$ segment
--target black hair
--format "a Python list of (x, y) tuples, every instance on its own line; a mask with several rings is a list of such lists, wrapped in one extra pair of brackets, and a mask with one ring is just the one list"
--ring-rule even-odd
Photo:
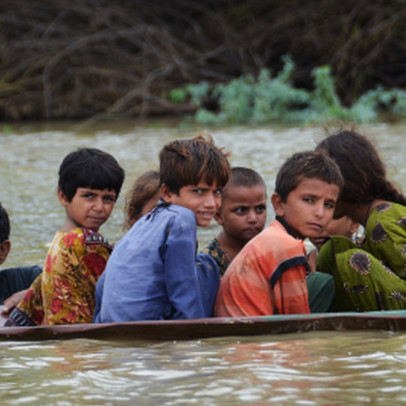
[(59, 171), (59, 176), (58, 187), (64, 194), (69, 202), (72, 200), (78, 188), (88, 188), (100, 190), (108, 189), (116, 191), (116, 198), (119, 194), (125, 177), (124, 171), (113, 156), (105, 152), (95, 148), (79, 148), (66, 156), (60, 166)]
[(10, 222), (8, 214), (6, 210), (2, 205), (0, 202), (0, 242), (2, 242), (9, 239), (10, 231)]
[(343, 179), (338, 165), (328, 156), (326, 154), (319, 151), (305, 151), (293, 154), (290, 158), (287, 159), (278, 172), (275, 184), (275, 193), (279, 194), (279, 195), (285, 203), (289, 194), (289, 193), (295, 189), (303, 178), (316, 178), (331, 184), (336, 184), (341, 191), (343, 187)]
[(249, 187), (258, 186), (263, 186), (266, 194), (266, 185), (264, 180), (260, 174), (254, 170), (249, 168), (243, 167), (233, 167), (231, 170), (231, 174), (229, 179), (226, 185), (223, 190), (222, 197), (226, 195), (228, 188), (242, 186)]

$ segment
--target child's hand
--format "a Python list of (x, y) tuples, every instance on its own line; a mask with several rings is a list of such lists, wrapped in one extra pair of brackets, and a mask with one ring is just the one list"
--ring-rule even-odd
[(317, 251), (315, 248), (313, 251), (311, 251), (307, 257), (308, 264), (310, 269), (310, 273), (312, 273), (316, 271), (317, 252)]
[(4, 301), (4, 305), (1, 312), (1, 316), (7, 319), (10, 313), (18, 304), (24, 297), (28, 289), (27, 289), (15, 293)]

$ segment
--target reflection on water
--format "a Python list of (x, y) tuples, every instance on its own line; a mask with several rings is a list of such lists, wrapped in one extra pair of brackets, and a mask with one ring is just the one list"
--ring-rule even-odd
[[(357, 403), (394, 404), (406, 401), (406, 335), (381, 332), (317, 332), (292, 335), (217, 339), (171, 342), (112, 342), (92, 340), (74, 340), (41, 342), (0, 342), (0, 405), (144, 405), (158, 404), (235, 405), (295, 404), (306, 405), (344, 405)], [(143, 125), (131, 121), (83, 127), (68, 124), (52, 125), (13, 126), (10, 132), (1, 132), (0, 167), (0, 199), (10, 213), (12, 222), (12, 252), (5, 265), (9, 266), (42, 263), (48, 243), (63, 220), (64, 214), (56, 198), (57, 169), (64, 156), (77, 147), (92, 146), (109, 151), (120, 161), (127, 174), (122, 194), (112, 217), (101, 231), (112, 242), (122, 236), (123, 198), (134, 179), (143, 171), (157, 167), (159, 149), (174, 138), (195, 136), (200, 130)], [(248, 166), (260, 172), (266, 180), (269, 196), (272, 192), (276, 172), (284, 160), (293, 152), (313, 148), (324, 132), (317, 128), (238, 128), (212, 131), (217, 143), (232, 152), (231, 165)], [(368, 128), (387, 163), (390, 177), (406, 190), (403, 138), (404, 127), (381, 125)], [(216, 234), (217, 228), (215, 224), (208, 228), (199, 230), (199, 239), (202, 243)]]
[(218, 339), (208, 339), (197, 341), (150, 343), (152, 342), (113, 342), (90, 340), (55, 341), (39, 343), (1, 343), (0, 386), (2, 404), (108, 405), (147, 404), (173, 405), (178, 404), (220, 405), (241, 404), (265, 405), (270, 404), (339, 405), (365, 403), (400, 403), (406, 401), (406, 389), (404, 385), (406, 377), (406, 335), (378, 332), (354, 332), (342, 333), (319, 332), (290, 335)]

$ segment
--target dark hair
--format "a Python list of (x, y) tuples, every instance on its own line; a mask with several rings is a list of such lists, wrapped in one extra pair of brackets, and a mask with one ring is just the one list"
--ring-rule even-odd
[(160, 161), (160, 184), (165, 184), (172, 193), (179, 194), (180, 188), (189, 185), (196, 185), (203, 179), (211, 186), (216, 181), (218, 188), (223, 188), (228, 180), (230, 172), (230, 166), (227, 158), (228, 154), (224, 153), (222, 149), (215, 146), (213, 139), (209, 134), (205, 137), (199, 136), (191, 139), (174, 141), (164, 146), (159, 155)]
[(279, 195), (285, 203), (289, 194), (289, 193), (295, 189), (303, 178), (316, 178), (331, 184), (336, 184), (341, 190), (343, 186), (343, 179), (338, 166), (332, 159), (322, 152), (312, 151), (305, 151), (303, 152), (296, 153), (287, 159), (278, 172), (275, 184), (275, 193), (279, 194)]
[(380, 158), (377, 151), (371, 142), (364, 136), (352, 130), (331, 134), (317, 145), (316, 150), (322, 151), (330, 156), (339, 166), (344, 179), (344, 185), (341, 200), (350, 203), (369, 203), (376, 199), (380, 199), (387, 200), (406, 205), (406, 199), (386, 177), (386, 170), (385, 165)]
[(125, 218), (124, 227), (129, 228), (140, 218), (144, 205), (157, 194), (160, 188), (160, 175), (158, 171), (147, 171), (138, 177), (135, 181), (132, 188), (128, 193), (125, 200)]
[(243, 167), (233, 167), (231, 170), (231, 174), (229, 179), (223, 190), (222, 197), (226, 196), (227, 190), (232, 187), (236, 187), (240, 186), (251, 187), (259, 185), (264, 187), (265, 193), (266, 195), (266, 185), (264, 180), (260, 174), (254, 170), (249, 168)]
[(0, 202), (0, 242), (2, 242), (9, 239), (10, 231), (10, 222), (8, 214), (6, 210), (2, 205)]
[(59, 168), (59, 176), (58, 187), (70, 202), (79, 187), (102, 190), (107, 189), (115, 191), (118, 198), (124, 179), (124, 171), (113, 156), (103, 151), (93, 148), (80, 148), (75, 151), (68, 154), (64, 159)]

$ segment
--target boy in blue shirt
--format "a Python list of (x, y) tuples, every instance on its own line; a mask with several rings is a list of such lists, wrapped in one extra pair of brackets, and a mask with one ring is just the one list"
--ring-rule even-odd
[(199, 318), (212, 316), (213, 309), (219, 283), (219, 275), (216, 263), (208, 254), (196, 254), (197, 244), (197, 226), (208, 226), (220, 207), (221, 199), (221, 190), (227, 182), (230, 172), (230, 167), (225, 153), (215, 146), (211, 137), (198, 137), (188, 140), (177, 140), (166, 145), (160, 152), (160, 169), (161, 199), (154, 209), (135, 223), (126, 235), (119, 241), (107, 263), (104, 276), (97, 285), (95, 322), (105, 322)]

